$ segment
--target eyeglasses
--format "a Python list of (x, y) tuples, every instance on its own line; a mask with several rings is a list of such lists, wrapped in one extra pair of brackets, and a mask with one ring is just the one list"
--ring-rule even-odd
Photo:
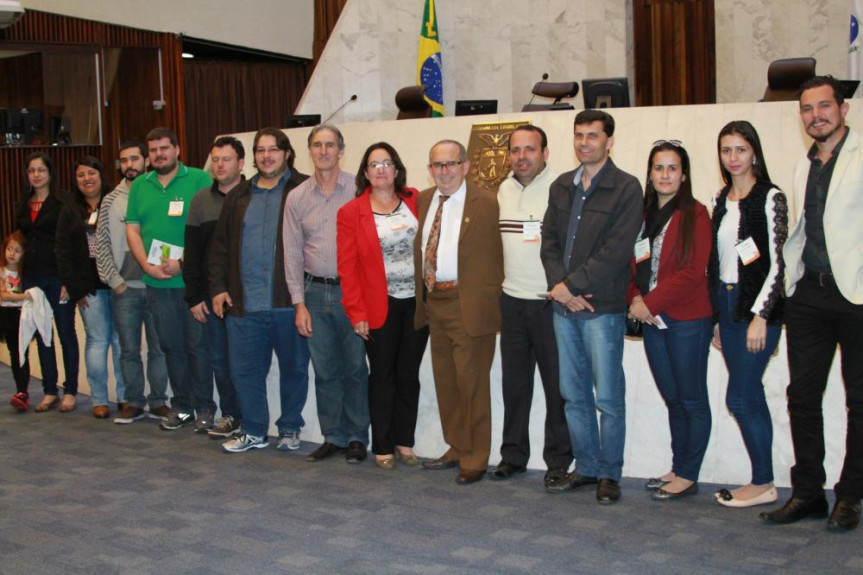
[(449, 170), (453, 170), (457, 166), (459, 166), (466, 162), (462, 161), (449, 161), (447, 162), (434, 162), (429, 164), (429, 167), (437, 171), (441, 171), (445, 168)]
[(368, 164), (368, 167), (370, 170), (387, 169), (391, 168), (395, 166), (394, 162), (387, 160), (383, 161), (375, 161)]
[(653, 142), (652, 147), (655, 148), (660, 146), (664, 144), (668, 144), (678, 148), (682, 146), (682, 140), (671, 139), (673, 140), (657, 140)]

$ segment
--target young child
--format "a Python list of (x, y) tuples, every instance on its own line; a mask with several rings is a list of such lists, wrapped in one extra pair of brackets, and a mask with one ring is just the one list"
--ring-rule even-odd
[(29, 407), (29, 360), (25, 358), (24, 364), (19, 366), (19, 330), (21, 310), (25, 300), (30, 299), (28, 294), (22, 291), (20, 273), (24, 255), (25, 237), (17, 231), (4, 238), (0, 255), (0, 331), (5, 339), (10, 356), (10, 361), (17, 391), (10, 400), (10, 405), (19, 412), (26, 412)]

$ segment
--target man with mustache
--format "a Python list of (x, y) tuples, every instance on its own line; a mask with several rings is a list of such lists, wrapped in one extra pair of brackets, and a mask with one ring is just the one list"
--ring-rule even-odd
[[(145, 144), (131, 139), (121, 144), (119, 154), (120, 174), (123, 179), (117, 187), (102, 200), (97, 227), (97, 267), (101, 280), (112, 288), (113, 320), (119, 335), (121, 352), (120, 365), (125, 385), (126, 405), (113, 421), (118, 424), (129, 424), (146, 416), (161, 418), (168, 415), (170, 409), (166, 406), (168, 378), (164, 354), (160, 348), (152, 317), (148, 309), (142, 269), (130, 252), (126, 236), (126, 214), (130, 187), (135, 179), (144, 173), (149, 165)], [(144, 397), (145, 384), (144, 367), (141, 355), (142, 325), (145, 329), (147, 340), (147, 380), (150, 385), (150, 393)], [(144, 407), (149, 403), (149, 412), (145, 414)]]
[(211, 177), (202, 170), (185, 166), (178, 160), (180, 151), (176, 134), (170, 128), (160, 127), (150, 131), (145, 139), (152, 171), (136, 179), (130, 190), (127, 212), (126, 232), (130, 251), (144, 272), (148, 303), (165, 357), (173, 395), (171, 412), (160, 423), (161, 429), (169, 431), (178, 429), (194, 420), (196, 411), (201, 416), (216, 411), (212, 396), (212, 379), (202, 325), (194, 319), (184, 299), (185, 285), (181, 276), (185, 226), (191, 200), (199, 189), (212, 185)]
[(799, 110), (805, 131), (814, 141), (806, 156), (797, 164), (792, 192), (789, 196), (789, 233), (783, 251), (786, 266), (785, 283), (787, 298), (785, 311), (790, 379), (787, 395), (795, 463), (791, 470), (792, 496), (781, 508), (760, 514), (764, 522), (786, 524), (808, 517), (822, 518), (827, 516), (828, 505), (823, 488), (826, 477), (823, 463), (825, 455), (822, 402), (837, 344), (841, 351), (841, 371), (846, 391), (847, 425), (845, 461), (839, 480), (834, 487), (836, 502), (828, 520), (828, 529), (840, 532), (855, 529), (860, 520), (863, 491), (863, 249), (863, 229), (860, 224), (863, 207), (863, 145), (858, 134), (847, 127), (844, 121), (850, 105), (844, 101), (842, 84), (830, 76), (820, 76), (803, 83), (799, 98)]
[(209, 434), (212, 438), (229, 437), (240, 431), (241, 412), (229, 367), (228, 338), (225, 323), (221, 313), (214, 312), (208, 291), (209, 277), (207, 266), (213, 234), (226, 197), (238, 188), (245, 179), (242, 175), (245, 159), (245, 149), (240, 141), (230, 136), (222, 136), (215, 141), (210, 154), (211, 170), (215, 180), (212, 185), (199, 191), (192, 200), (186, 222), (183, 274), (186, 301), (195, 320), (203, 325), (210, 363), (219, 395), (221, 414), (220, 419), (216, 424), (213, 413), (198, 414), (195, 424), (195, 432)]
[(529, 425), (533, 394), (535, 368), (539, 369), (545, 397), (546, 417), (543, 456), (548, 469), (545, 475), (545, 485), (565, 477), (573, 458), (559, 385), (557, 345), (554, 332), (552, 307), (542, 294), (547, 290), (540, 252), (541, 221), (548, 205), (549, 187), (558, 175), (546, 164), (549, 152), (546, 133), (536, 125), (518, 126), (511, 134), (509, 142), (509, 158), (512, 174), (499, 186), (498, 197), (500, 210), (499, 223), (504, 259), (504, 278), (500, 303), (502, 319), (500, 340), (502, 367), (502, 387), (504, 407), (503, 437), (500, 462), (489, 474), (489, 480), (503, 480), (525, 471), (530, 455)]

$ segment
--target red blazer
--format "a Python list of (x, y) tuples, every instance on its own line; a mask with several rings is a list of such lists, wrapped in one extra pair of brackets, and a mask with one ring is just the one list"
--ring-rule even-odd
[[(343, 206), (337, 213), (337, 255), (338, 273), (341, 281), (342, 297), (341, 301), (352, 326), (362, 321), (368, 321), (370, 330), (380, 328), (386, 320), (388, 309), (388, 294), (384, 262), (370, 201), (371, 188), (367, 188), (363, 194)], [(411, 188), (406, 188), (408, 195), (402, 199), (416, 217), (417, 213), (416, 205), (418, 190)]]
[(694, 320), (712, 316), (712, 307), (708, 291), (706, 271), (712, 246), (712, 232), (710, 219), (706, 208), (697, 201), (694, 207), (695, 223), (694, 227), (693, 248), (687, 263), (684, 267), (679, 267), (678, 258), (674, 251), (680, 227), (681, 211), (675, 211), (670, 221), (665, 237), (660, 255), (659, 280), (656, 287), (646, 295), (641, 294), (635, 284), (635, 261), (633, 256), (631, 262), (632, 276), (627, 300), (630, 304), (635, 295), (642, 295), (644, 303), (654, 316), (664, 313), (678, 321)]

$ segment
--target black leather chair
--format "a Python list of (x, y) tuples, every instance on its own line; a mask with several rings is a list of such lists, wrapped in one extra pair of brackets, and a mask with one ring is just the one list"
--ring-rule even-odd
[(532, 90), (533, 95), (546, 98), (551, 98), (555, 101), (551, 104), (537, 104), (529, 103), (522, 108), (522, 112), (557, 110), (575, 110), (571, 104), (561, 102), (562, 99), (575, 97), (579, 91), (579, 86), (578, 82), (565, 82), (559, 83), (540, 81), (535, 84)]
[(774, 60), (768, 67), (768, 85), (761, 101), (765, 102), (780, 101), (792, 101), (797, 100), (799, 87), (805, 82), (815, 76), (816, 59), (809, 57)]
[(395, 102), (399, 110), (397, 120), (407, 119), (428, 118), (432, 116), (432, 109), (424, 97), (427, 87), (424, 85), (415, 85), (402, 88), (395, 94)]

